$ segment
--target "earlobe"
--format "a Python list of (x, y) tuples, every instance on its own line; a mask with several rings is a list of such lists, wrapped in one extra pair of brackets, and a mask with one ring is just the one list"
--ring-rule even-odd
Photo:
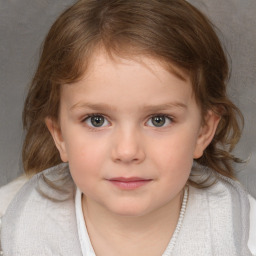
[(47, 117), (45, 120), (45, 123), (48, 129), (51, 134), (57, 148), (60, 154), (60, 156), (63, 162), (67, 162), (68, 161), (68, 157), (67, 156), (65, 142), (63, 138), (61, 130), (59, 125), (56, 121), (51, 118)]
[(200, 158), (203, 154), (204, 151), (211, 142), (214, 136), (220, 120), (220, 116), (213, 112), (214, 111), (209, 110), (204, 120), (204, 123), (201, 128), (200, 131), (194, 153), (194, 159), (196, 159)]

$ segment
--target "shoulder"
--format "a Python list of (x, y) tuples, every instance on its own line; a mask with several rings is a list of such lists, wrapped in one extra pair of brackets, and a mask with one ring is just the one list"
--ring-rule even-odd
[(221, 188), (225, 188), (227, 194), (230, 199), (232, 207), (232, 214), (237, 226), (238, 220), (242, 224), (243, 230), (247, 230), (247, 244), (248, 248), (252, 254), (252, 255), (256, 255), (256, 200), (250, 195), (248, 193), (240, 182), (230, 179), (221, 175), (218, 175), (217, 190), (219, 192)]
[[(46, 170), (32, 177), (18, 192), (9, 205), (2, 219), (2, 227), (1, 240), (4, 252), (8, 255), (56, 255), (53, 253), (61, 252), (60, 254), (65, 255), (66, 245), (72, 247), (74, 242), (68, 244), (67, 240), (72, 241), (72, 235), (74, 240), (76, 229), (76, 224), (74, 218), (75, 214), (74, 199), (76, 189), (69, 172), (69, 168), (65, 163)], [(75, 248), (80, 248), (76, 244)], [(33, 243), (30, 242), (32, 238)]]
[(220, 200), (228, 200), (231, 205), (234, 206), (238, 204), (244, 204), (248, 205), (247, 210), (249, 209), (249, 204), (248, 193), (241, 183), (237, 181), (222, 175), (218, 173), (207, 167), (194, 163), (191, 176), (191, 180), (198, 184), (204, 184), (206, 188), (200, 189), (196, 189), (196, 193), (209, 196), (213, 201), (216, 200), (220, 203)]
[[(44, 201), (46, 198), (54, 201), (63, 200), (65, 196), (72, 194), (74, 185), (70, 176), (68, 166), (65, 164), (61, 164), (46, 170), (35, 175), (30, 179), (24, 176), (5, 186), (0, 189), (0, 197), (4, 202), (3, 213), (9, 213), (11, 209), (16, 208), (21, 209), (32, 202), (34, 203), (39, 200), (40, 201)], [(64, 187), (67, 188), (65, 191)]]
[[(244, 188), (239, 182), (237, 182), (225, 177), (221, 177), (221, 180), (224, 180), (224, 184), (229, 184), (232, 199), (234, 204), (233, 209), (239, 209), (241, 213), (242, 211), (241, 217), (242, 217), (244, 221), (248, 218), (248, 242), (247, 244), (249, 249), (252, 254), (252, 255), (256, 255), (256, 201)], [(234, 196), (234, 191), (236, 191), (236, 193)], [(236, 200), (233, 199), (235, 196)], [(247, 211), (247, 207), (248, 205), (248, 209)]]
[(245, 188), (240, 182), (219, 174), (215, 174), (216, 181), (214, 185), (207, 189), (206, 190), (209, 197), (212, 197), (212, 201), (225, 208), (222, 209), (226, 209), (229, 208), (231, 214), (235, 222), (241, 220), (241, 224), (244, 225), (244, 228), (249, 227), (250, 223), (250, 216), (251, 208), (250, 204), (249, 195)]
[(10, 204), (16, 196), (19, 197), (22, 195), (24, 199), (25, 195), (30, 196), (32, 191), (36, 191), (38, 188), (44, 190), (45, 188), (45, 184), (50, 183), (54, 186), (63, 181), (66, 176), (67, 179), (68, 173), (68, 168), (66, 164), (62, 164), (55, 166), (35, 175), (30, 179), (25, 175), (23, 175), (11, 182), (5, 185), (0, 188), (0, 216), (3, 216)]
[(249, 235), (248, 246), (253, 254), (254, 255), (256, 255), (256, 199), (249, 195), (250, 209), (250, 228)]
[[(208, 221), (214, 229), (212, 235), (216, 241), (222, 242), (226, 240), (226, 244), (230, 243), (231, 240), (235, 247), (241, 251), (241, 255), (250, 255), (249, 250), (255, 256), (255, 250), (251, 245), (256, 245), (255, 238), (256, 233), (255, 230), (255, 226), (256, 216), (253, 209), (255, 209), (255, 201), (248, 193), (241, 183), (216, 173), (206, 168), (202, 167), (203, 168), (197, 168), (196, 178), (200, 181), (208, 179), (210, 186), (204, 189), (191, 188), (191, 194), (195, 204), (200, 210), (204, 206), (209, 218)], [(248, 246), (249, 251), (245, 251)], [(234, 253), (229, 255), (235, 255)]]
[(29, 179), (29, 178), (24, 175), (23, 175), (18, 178), (4, 186), (3, 185), (0, 189), (0, 203), (1, 201), (0, 208), (0, 217), (3, 216), (3, 215), (8, 207), (8, 206), (12, 200), (21, 188)]

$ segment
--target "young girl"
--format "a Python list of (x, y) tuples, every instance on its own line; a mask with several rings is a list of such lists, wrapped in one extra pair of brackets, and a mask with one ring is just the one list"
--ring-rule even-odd
[(9, 206), (2, 219), (2, 231), (1, 236), (2, 254), (6, 256), (56, 255), (113, 256), (151, 256), (166, 255), (185, 256), (189, 255), (240, 256), (255, 255), (256, 233), (253, 229), (255, 222), (255, 202), (234, 178), (233, 165), (241, 161), (230, 153), (240, 138), (239, 120), (243, 119), (238, 109), (227, 97), (226, 88), (228, 65), (220, 43), (211, 24), (204, 15), (184, 0), (81, 0), (63, 13), (53, 25), (45, 41), (39, 65), (26, 99), (23, 120), (27, 132), (23, 149), (23, 162), (27, 176), (33, 176), (20, 190)]

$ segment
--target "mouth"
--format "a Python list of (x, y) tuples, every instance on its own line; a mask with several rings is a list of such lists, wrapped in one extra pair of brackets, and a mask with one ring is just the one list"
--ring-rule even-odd
[(122, 177), (115, 177), (117, 178), (112, 178), (107, 180), (113, 185), (121, 189), (126, 190), (132, 190), (137, 189), (141, 187), (146, 185), (152, 181), (152, 179), (147, 179), (139, 177), (128, 177), (130, 178)]

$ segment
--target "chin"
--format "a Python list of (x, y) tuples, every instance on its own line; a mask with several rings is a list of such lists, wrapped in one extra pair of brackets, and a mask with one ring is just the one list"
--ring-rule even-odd
[(109, 209), (111, 212), (117, 215), (127, 217), (138, 217), (146, 215), (150, 210), (146, 207), (142, 207), (142, 205), (134, 205), (136, 204), (124, 205), (123, 204), (118, 207), (117, 206), (117, 205), (111, 209)]

